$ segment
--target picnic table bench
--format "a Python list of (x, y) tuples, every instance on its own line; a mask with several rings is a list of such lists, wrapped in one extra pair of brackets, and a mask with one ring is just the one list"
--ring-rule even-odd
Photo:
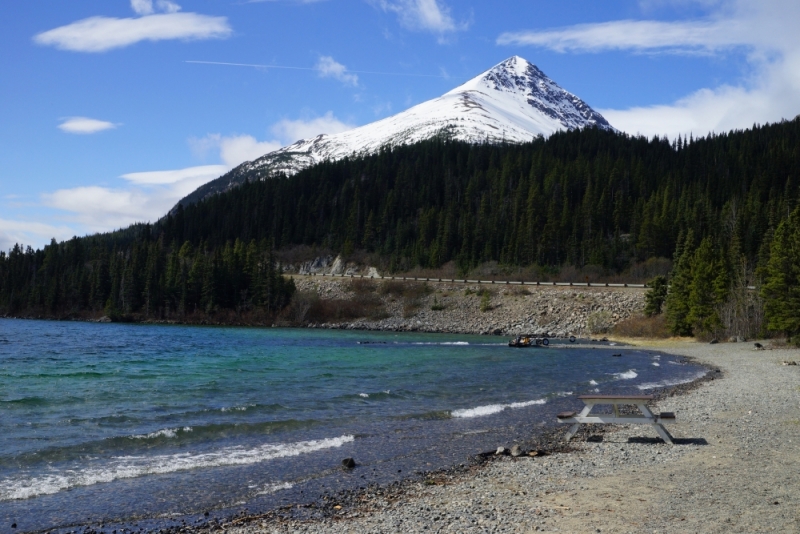
[[(581, 412), (562, 412), (557, 415), (558, 423), (573, 423), (566, 435), (566, 441), (570, 440), (578, 430), (581, 424), (594, 423), (643, 424), (651, 425), (662, 439), (667, 443), (673, 444), (672, 437), (662, 424), (676, 421), (674, 413), (668, 412), (663, 412), (657, 415), (650, 410), (646, 403), (653, 400), (653, 395), (582, 395), (577, 397), (584, 402), (585, 406)], [(637, 415), (620, 415), (618, 405), (636, 405), (641, 413)], [(613, 414), (590, 414), (595, 405), (613, 405)]]

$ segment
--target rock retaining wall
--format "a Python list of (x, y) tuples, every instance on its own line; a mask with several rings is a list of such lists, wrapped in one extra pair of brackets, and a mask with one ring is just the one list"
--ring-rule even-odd
[[(590, 332), (589, 324), (609, 327), (644, 310), (644, 289), (631, 288), (591, 288), (516, 286), (481, 286), (474, 284), (435, 283), (429, 283), (430, 293), (411, 302), (401, 296), (381, 295), (388, 317), (378, 320), (359, 319), (351, 322), (315, 324), (309, 326), (323, 328), (506, 335), (527, 334), (547, 335), (551, 337), (586, 336), (600, 332)], [(348, 299), (354, 297), (350, 280), (318, 279), (298, 277), (295, 282), (299, 291), (315, 291), (323, 299)], [(484, 296), (485, 292), (489, 293), (488, 302)], [(383, 282), (375, 282), (376, 289)]]

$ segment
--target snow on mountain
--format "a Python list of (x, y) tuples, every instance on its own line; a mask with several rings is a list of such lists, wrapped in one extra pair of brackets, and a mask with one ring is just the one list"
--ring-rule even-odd
[(513, 56), (471, 80), (439, 97), (422, 103), (396, 115), (344, 132), (332, 135), (322, 134), (310, 139), (304, 139), (239, 166), (227, 175), (205, 185), (184, 200), (192, 202), (237, 185), (248, 174), (255, 170), (262, 177), (280, 174), (290, 175), (324, 160), (334, 160), (353, 155), (364, 155), (376, 152), (382, 147), (409, 144), (439, 135), (467, 142), (527, 142), (541, 134), (546, 137), (556, 131), (592, 127), (615, 130), (604, 118), (578, 97), (561, 88), (533, 64), (518, 56)]

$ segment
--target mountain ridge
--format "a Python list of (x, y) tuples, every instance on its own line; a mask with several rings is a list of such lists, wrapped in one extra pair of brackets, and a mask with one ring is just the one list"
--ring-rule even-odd
[(533, 64), (519, 56), (513, 56), (441, 96), (419, 104), (395, 115), (337, 134), (323, 134), (296, 142), (238, 166), (225, 175), (202, 186), (179, 202), (187, 205), (237, 186), (247, 178), (265, 179), (283, 174), (289, 176), (320, 162), (374, 153), (382, 148), (409, 144), (439, 136), (472, 143), (523, 143), (541, 135), (546, 137), (557, 131), (592, 127), (615, 131), (608, 121), (577, 96), (560, 87)]

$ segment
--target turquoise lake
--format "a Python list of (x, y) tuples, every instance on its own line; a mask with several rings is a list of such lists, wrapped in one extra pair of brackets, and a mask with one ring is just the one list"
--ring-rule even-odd
[[(510, 349), (503, 337), (288, 329), (262, 329), (106, 324), (0, 319), (0, 532), (24, 532), (58, 528), (65, 530), (89, 523), (159, 525), (175, 521), (229, 515), (244, 508), (255, 511), (318, 498), (322, 493), (397, 480), (416, 472), (455, 465), (472, 455), (521, 440), (554, 425), (556, 411), (581, 405), (576, 395), (589, 392), (646, 392), (702, 377), (705, 369), (665, 354), (627, 348), (600, 349), (554, 340), (548, 349)], [(359, 466), (348, 473), (340, 468), (342, 458), (354, 457)]]

